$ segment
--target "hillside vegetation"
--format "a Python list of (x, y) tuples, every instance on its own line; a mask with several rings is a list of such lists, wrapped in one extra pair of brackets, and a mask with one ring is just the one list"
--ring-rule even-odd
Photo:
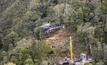
[[(58, 61), (69, 55), (69, 36), (72, 35), (73, 43), (73, 51), (77, 56), (82, 52), (87, 54), (89, 53), (88, 48), (89, 47), (91, 47), (91, 54), (93, 58), (93, 65), (107, 65), (107, 19), (106, 21), (107, 15), (107, 0), (0, 0), (0, 65), (54, 65), (54, 64), (58, 65)], [(47, 23), (56, 24), (62, 24), (66, 27), (65, 28), (60, 30), (55, 30), (54, 32), (47, 34), (39, 27)], [(55, 39), (54, 46), (53, 45), (51, 40), (49, 39), (53, 38)], [(55, 41), (57, 39), (60, 41)], [(62, 33), (62, 36), (59, 35)], [(61, 39), (58, 39), (56, 38), (60, 38)], [(48, 40), (49, 42), (46, 41)]]

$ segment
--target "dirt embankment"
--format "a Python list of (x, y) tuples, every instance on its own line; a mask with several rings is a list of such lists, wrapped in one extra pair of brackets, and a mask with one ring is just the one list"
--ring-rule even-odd
[(66, 35), (65, 32), (58, 32), (58, 33), (51, 37), (47, 38), (46, 39), (47, 43), (51, 45), (57, 44), (64, 41), (66, 39)]
[[(53, 47), (57, 48), (68, 49), (69, 51), (69, 41), (70, 33), (64, 32), (59, 32), (54, 35), (50, 37), (45, 39), (48, 44)], [(73, 53), (75, 56), (79, 56), (79, 55), (76, 51), (78, 46), (76, 42), (77, 42), (75, 38), (75, 36), (76, 35), (72, 34), (72, 38), (73, 46)], [(67, 52), (68, 54), (70, 53), (68, 52)]]

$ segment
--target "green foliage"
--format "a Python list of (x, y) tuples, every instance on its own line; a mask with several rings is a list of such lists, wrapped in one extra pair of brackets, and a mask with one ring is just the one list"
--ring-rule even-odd
[(95, 30), (95, 35), (94, 36), (99, 39), (103, 36), (103, 32), (101, 26), (102, 25), (98, 25), (98, 26)]
[(52, 49), (43, 41), (36, 41), (38, 40), (34, 41), (34, 43), (32, 47), (31, 46), (31, 51), (32, 57), (37, 59), (41, 59), (45, 57), (47, 57), (47, 55)]
[(40, 28), (35, 28), (34, 31), (34, 37), (39, 40), (41, 39), (41, 37), (42, 29)]
[(4, 48), (6, 51), (9, 47), (9, 45), (13, 45), (14, 48), (16, 46), (15, 42), (16, 43), (17, 40), (18, 42), (18, 34), (15, 32), (14, 31), (10, 32), (6, 37), (5, 36), (3, 40), (4, 44)]
[(9, 62), (6, 64), (3, 65), (17, 65), (13, 63), (11, 63), (13, 62)]
[(105, 64), (101, 61), (95, 64), (96, 65), (103, 65)]
[(25, 48), (20, 48), (19, 51), (19, 53), (22, 53), (24, 55), (29, 53), (29, 50)]
[(0, 56), (6, 56), (8, 53), (6, 51), (2, 51), (1, 53), (0, 51)]
[(85, 63), (87, 64), (83, 64), (86, 65), (93, 65), (90, 63)]
[(18, 35), (16, 32), (13, 31), (11, 32), (6, 36), (10, 38), (15, 38), (16, 37), (17, 39)]
[(33, 60), (30, 58), (29, 58), (25, 60), (24, 64), (27, 65), (36, 65), (38, 64), (34, 64)]
[[(107, 0), (103, 0), (99, 1), (95, 0), (51, 0), (1, 0), (0, 3), (1, 7), (0, 8), (0, 62), (1, 60), (0, 64), (3, 65), (2, 63), (8, 62), (12, 65), (12, 63), (8, 61), (14, 61), (18, 65), (39, 65), (43, 60), (43, 64), (45, 60), (48, 62), (47, 58), (48, 59), (53, 63), (57, 63), (60, 54), (63, 49), (54, 49), (54, 50), (44, 41), (43, 40), (50, 35), (54, 35), (53, 33), (49, 34), (49, 35), (45, 33), (40, 26), (45, 23), (49, 22), (53, 24), (64, 24), (65, 26), (64, 32), (67, 31), (67, 33), (74, 33), (74, 43), (77, 43), (78, 47), (79, 53), (84, 52), (88, 45), (91, 45), (93, 53), (92, 54), (94, 57), (95, 62), (97, 62), (96, 65), (106, 65), (106, 60), (105, 62), (107, 52), (105, 51), (107, 42), (107, 24), (106, 20), (107, 10)], [(56, 52), (55, 53), (55, 55), (49, 55), (48, 53), (52, 51)], [(13, 54), (15, 56), (10, 56)], [(76, 39), (78, 41), (76, 42), (75, 41)], [(76, 37), (75, 35), (76, 33)]]

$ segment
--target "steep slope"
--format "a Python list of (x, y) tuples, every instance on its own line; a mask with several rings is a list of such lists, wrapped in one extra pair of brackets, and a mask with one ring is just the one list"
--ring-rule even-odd
[(4, 11), (13, 4), (16, 0), (1, 0), (0, 3), (0, 13), (2, 13)]

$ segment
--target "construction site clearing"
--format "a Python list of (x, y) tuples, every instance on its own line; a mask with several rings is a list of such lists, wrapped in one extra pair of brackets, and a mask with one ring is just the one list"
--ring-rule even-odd
[[(87, 54), (81, 52), (80, 54), (78, 54), (76, 53), (76, 48), (75, 47), (76, 45), (74, 43), (77, 43), (73, 40), (70, 41), (70, 38), (69, 37), (70, 37), (70, 33), (67, 33), (67, 32), (58, 32), (58, 33), (56, 33), (56, 34), (48, 38), (45, 39), (46, 43), (49, 44), (52, 48), (61, 48), (64, 49), (65, 48), (69, 50), (67, 53), (65, 53), (66, 56), (65, 57), (64, 56), (63, 59), (58, 61), (58, 63), (59, 65), (69, 65), (69, 64), (73, 64), (73, 65), (84, 65), (85, 63), (91, 63), (92, 62), (92, 57), (91, 56), (87, 56)], [(72, 48), (70, 48), (70, 44), (69, 44), (71, 42), (72, 43)], [(71, 57), (72, 57), (72, 60), (71, 60)], [(73, 34), (72, 36), (74, 36)], [(67, 46), (67, 45), (69, 45)], [(71, 55), (73, 55), (71, 56)], [(73, 39), (73, 38), (72, 38)]]

